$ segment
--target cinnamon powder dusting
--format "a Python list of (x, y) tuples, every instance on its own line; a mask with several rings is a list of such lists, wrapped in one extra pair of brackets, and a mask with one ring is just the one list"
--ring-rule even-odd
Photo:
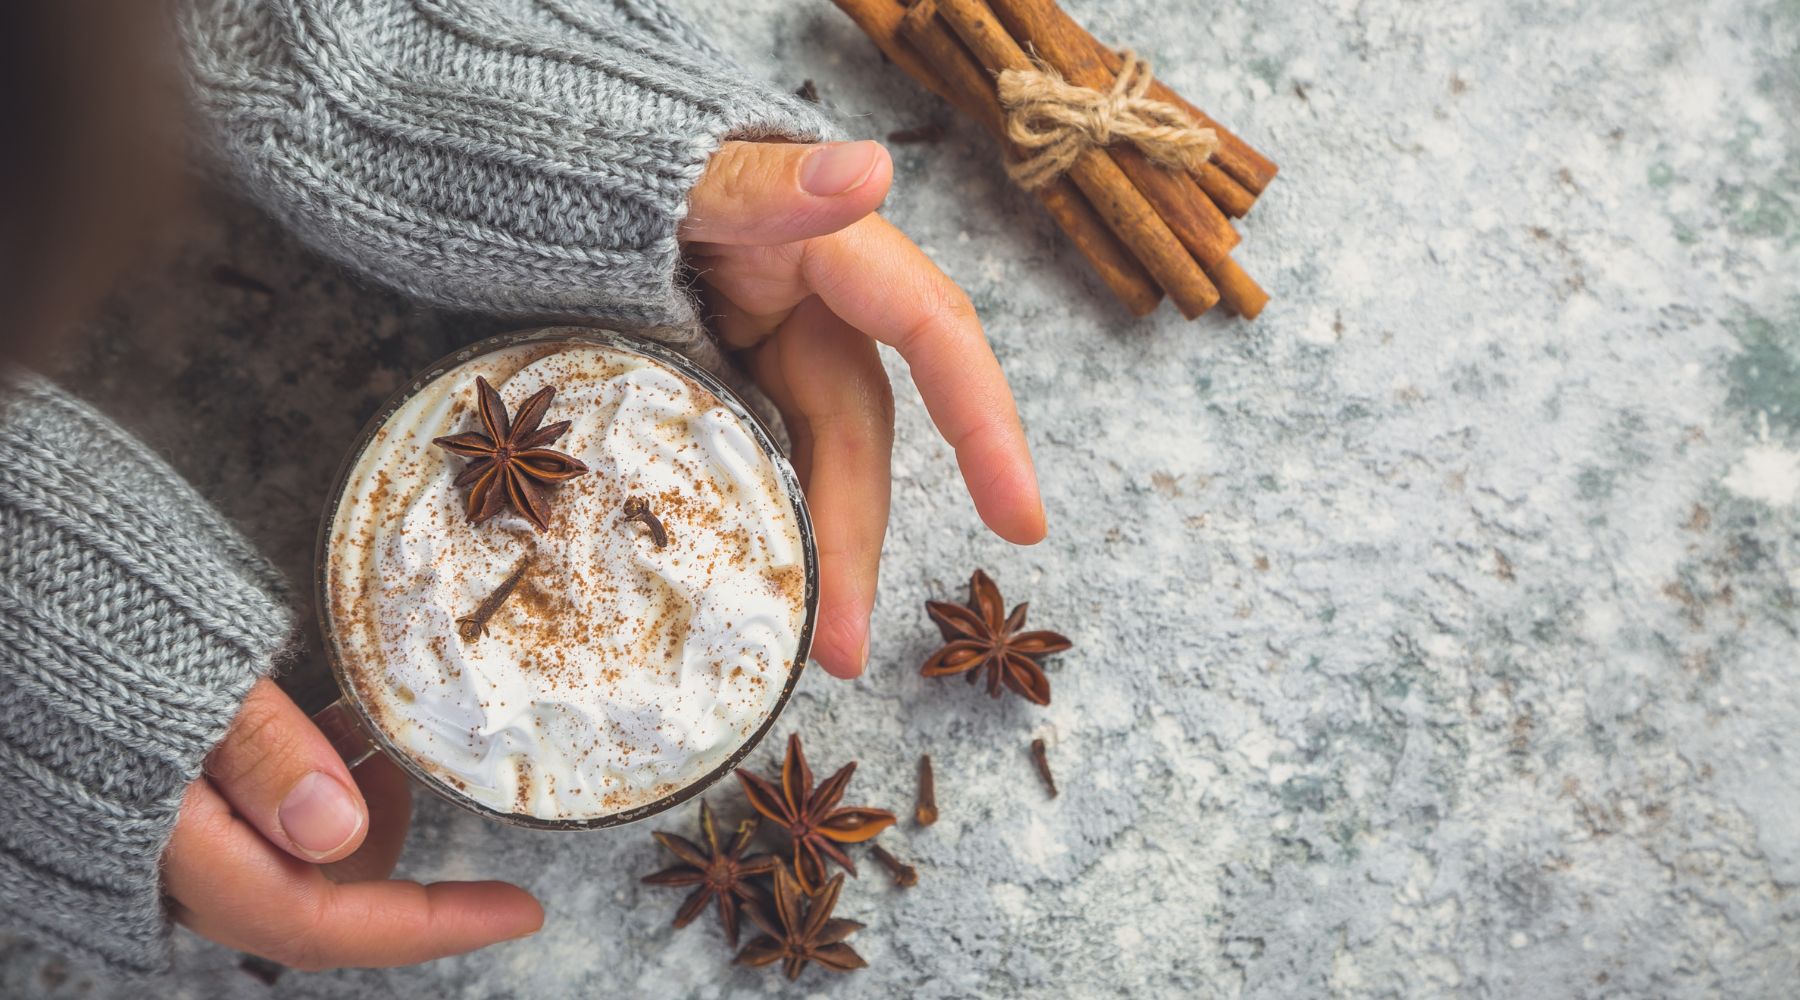
[[(711, 439), (737, 423), (705, 389), (662, 368), (633, 362), (595, 364), (604, 349), (545, 351), (535, 344), (519, 361), (480, 359), (444, 378), (465, 385), (479, 368), (513, 406), (548, 381), (559, 389), (546, 422), (573, 422), (560, 444), (593, 471), (561, 484), (546, 531), (507, 514), (470, 526), (449, 483), (463, 464), (412, 442), (462, 430), (474, 412), (460, 396), (436, 409), (438, 424), (381, 432), (386, 451), (334, 517), (329, 612), (337, 646), (376, 725), (446, 783), (498, 808), (550, 818), (595, 816), (635, 807), (677, 790), (721, 761), (758, 727), (786, 681), (804, 612), (806, 569), (797, 559), (798, 528), (773, 466), (756, 467), (752, 482), (724, 473), (756, 450), (735, 445), (722, 465)], [(472, 642), (456, 642), (454, 626), (528, 554), (533, 566)], [(627, 496), (642, 496), (668, 535), (664, 546), (617, 516)], [(489, 761), (514, 761), (504, 782), (479, 770)], [(508, 802), (482, 797), (509, 784)], [(772, 525), (795, 532), (793, 538), (767, 537)], [(656, 767), (693, 763), (659, 776)], [(403, 405), (391, 429), (409, 415)]]

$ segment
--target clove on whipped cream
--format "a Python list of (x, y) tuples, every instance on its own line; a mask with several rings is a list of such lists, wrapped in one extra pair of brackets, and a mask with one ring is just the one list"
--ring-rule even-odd
[[(646, 806), (709, 775), (750, 739), (776, 708), (795, 664), (807, 616), (807, 552), (795, 503), (777, 467), (736, 412), (696, 382), (645, 355), (579, 340), (521, 343), (476, 357), (427, 382), (389, 417), (357, 458), (333, 517), (325, 565), (329, 641), (370, 718), (413, 763), (470, 800), (498, 811), (548, 820), (592, 820)], [(544, 532), (511, 508), (478, 525), (470, 524), (465, 489), (453, 485), (465, 461), (431, 445), (433, 438), (478, 429), (476, 376), (491, 382), (510, 411), (546, 385), (557, 390), (543, 422), (571, 421), (555, 446), (592, 470), (555, 487)], [(524, 570), (476, 631), (466, 623), (522, 566)], [(645, 530), (643, 510), (651, 511), (662, 535)]]

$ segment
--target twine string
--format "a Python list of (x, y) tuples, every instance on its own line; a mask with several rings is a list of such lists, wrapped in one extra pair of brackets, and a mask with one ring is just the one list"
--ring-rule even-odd
[(1034, 190), (1063, 175), (1086, 151), (1127, 141), (1160, 167), (1179, 170), (1194, 169), (1206, 161), (1219, 145), (1215, 130), (1198, 126), (1181, 107), (1145, 96), (1154, 78), (1149, 63), (1130, 50), (1121, 51), (1122, 67), (1107, 91), (1071, 85), (1055, 69), (1034, 56), (1034, 70), (1003, 70), (998, 79), (998, 95), (1007, 112), (1007, 136), (1028, 155), (1008, 168), (1013, 180), (1027, 190)]

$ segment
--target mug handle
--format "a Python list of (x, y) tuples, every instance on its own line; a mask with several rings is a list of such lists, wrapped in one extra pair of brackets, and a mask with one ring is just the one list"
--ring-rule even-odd
[(336, 701), (311, 716), (313, 723), (324, 733), (347, 767), (354, 768), (377, 752), (377, 746), (356, 708), (341, 695)]

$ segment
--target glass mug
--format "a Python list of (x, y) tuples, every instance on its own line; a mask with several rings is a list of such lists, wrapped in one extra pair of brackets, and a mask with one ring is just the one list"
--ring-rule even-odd
[[(790, 698), (810, 650), (819, 599), (817, 554), (813, 528), (797, 475), (768, 430), (736, 394), (719, 379), (689, 359), (659, 344), (613, 331), (579, 327), (556, 327), (495, 336), (458, 350), (431, 365), (387, 399), (359, 433), (334, 479), (317, 542), (315, 565), (319, 625), (326, 654), (340, 697), (312, 718), (351, 768), (378, 752), (386, 755), (419, 783), (453, 804), (483, 817), (518, 826), (544, 830), (583, 830), (620, 826), (665, 811), (699, 794), (732, 772), (763, 739)], [(782, 492), (791, 503), (799, 530), (804, 574), (804, 618), (783, 686), (759, 726), (727, 759), (705, 775), (649, 803), (598, 817), (550, 819), (502, 810), (477, 801), (417, 761), (403, 748), (396, 745), (376, 722), (347, 670), (336, 636), (331, 611), (329, 560), (333, 525), (360, 458), (399, 407), (433, 383), (475, 358), (522, 345), (558, 343), (597, 345), (640, 357), (676, 372), (711, 393), (742, 423), (774, 468)]]

